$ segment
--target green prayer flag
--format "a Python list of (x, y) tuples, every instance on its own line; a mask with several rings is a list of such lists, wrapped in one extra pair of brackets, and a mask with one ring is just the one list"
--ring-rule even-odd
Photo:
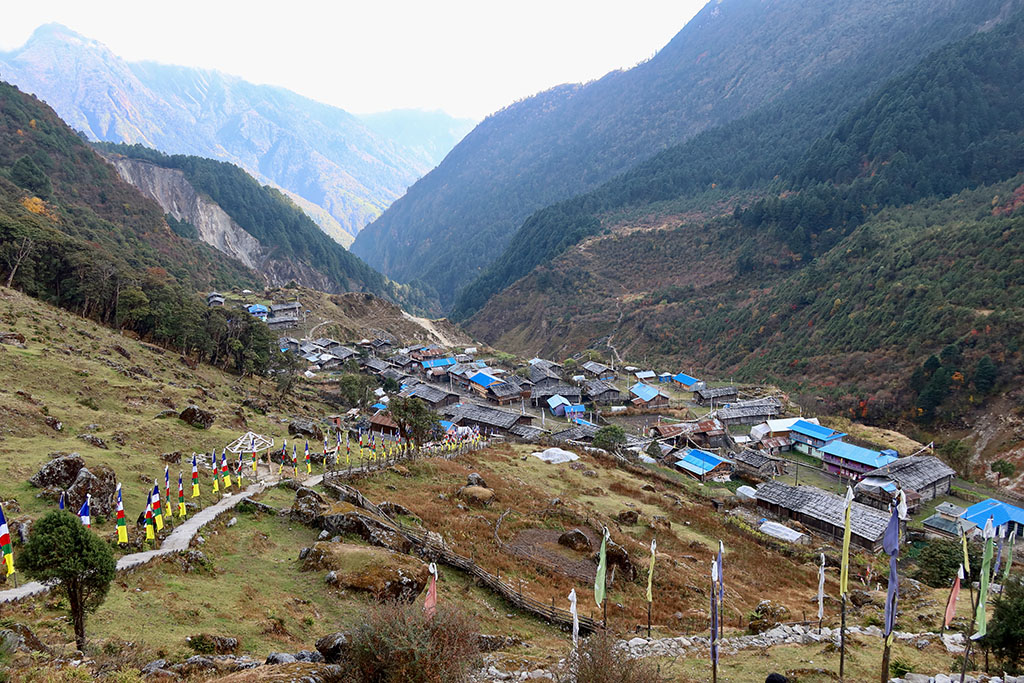
[(608, 532), (606, 527), (603, 534), (599, 555), (599, 561), (595, 579), (594, 590), (595, 601), (598, 607), (602, 607), (605, 597), (606, 558), (606, 542), (608, 538)]
[(991, 517), (986, 523), (984, 529), (985, 542), (982, 563), (977, 608), (975, 617), (976, 633), (970, 637), (976, 640), (983, 637), (987, 634), (987, 622), (986, 605), (988, 596), (990, 577), (989, 577), (993, 555), (993, 545), (995, 533)]
[(1016, 533), (1016, 528), (1014, 528), (1009, 537), (1009, 547), (1008, 549), (1006, 566), (1004, 571), (1002, 584), (1009, 580), (1011, 565), (1012, 565), (1014, 544)]

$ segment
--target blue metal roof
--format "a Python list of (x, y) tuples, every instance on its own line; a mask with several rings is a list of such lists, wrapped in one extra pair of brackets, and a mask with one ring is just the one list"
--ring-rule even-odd
[(688, 375), (684, 373), (680, 372), (673, 377), (674, 380), (686, 386), (691, 386), (697, 384), (699, 380)]
[(249, 313), (255, 314), (260, 313), (265, 314), (269, 312), (266, 306), (259, 304), (252, 304), (247, 309)]
[(638, 382), (631, 387), (630, 388), (630, 392), (646, 402), (651, 400), (658, 396), (658, 390), (654, 387), (641, 382)]
[(426, 369), (430, 369), (440, 367), (445, 367), (455, 365), (456, 361), (454, 357), (450, 357), (446, 358), (432, 359), (430, 360), (422, 361), (422, 366)]
[(566, 413), (578, 413), (582, 414), (585, 413), (585, 409), (583, 405), (568, 405), (565, 410)]
[(725, 460), (705, 451), (697, 449), (689, 449), (682, 454), (682, 458), (676, 462), (676, 466), (698, 475), (704, 475), (725, 461)]
[(439, 420), (439, 423), (446, 432), (452, 429), (454, 425), (451, 421)]
[(500, 381), (484, 372), (478, 372), (470, 378), (470, 381), (486, 388)]
[(983, 528), (990, 515), (996, 528), (1012, 521), (1024, 526), (1024, 509), (990, 498), (970, 506), (960, 517), (972, 522)]
[(385, 404), (381, 403), (376, 403), (371, 406), (372, 407), (379, 410), (386, 410), (387, 406)]
[(846, 436), (846, 434), (837, 432), (829, 428), (818, 425), (803, 420), (799, 420), (790, 427), (790, 431), (819, 440), (828, 441)]
[(820, 448), (820, 452), (839, 458), (869, 466), (874, 469), (884, 466), (896, 460), (896, 457), (841, 441), (835, 440)]

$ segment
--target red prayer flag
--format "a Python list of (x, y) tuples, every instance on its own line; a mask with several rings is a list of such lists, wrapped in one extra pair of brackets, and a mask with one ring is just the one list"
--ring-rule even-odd
[(437, 573), (436, 564), (430, 563), (429, 568), (431, 576), (429, 586), (425, 597), (423, 609), (425, 614), (428, 619), (432, 619), (436, 612), (437, 598), (437, 587), (436, 583), (437, 577)]
[(957, 602), (961, 586), (961, 580), (963, 573), (963, 568), (961, 564), (953, 584), (946, 608), (943, 622), (944, 628), (949, 628), (955, 615)]

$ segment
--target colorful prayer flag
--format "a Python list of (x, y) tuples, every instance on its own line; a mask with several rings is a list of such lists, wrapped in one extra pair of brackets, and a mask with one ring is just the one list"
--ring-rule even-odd
[(840, 595), (845, 595), (848, 591), (849, 559), (849, 552), (851, 536), (851, 524), (853, 496), (852, 488), (848, 485), (845, 501), (843, 546), (842, 547), (840, 578)]
[(192, 464), (192, 497), (200, 497), (198, 465), (196, 455), (197, 454), (193, 453)]
[(594, 591), (595, 601), (598, 607), (602, 607), (605, 597), (606, 557), (606, 546), (609, 535), (606, 526), (603, 531), (602, 539), (599, 554), (599, 562), (595, 578)]
[(63, 511), (65, 508), (65, 502), (66, 492), (62, 491), (60, 495), (59, 502), (59, 510)]
[(293, 477), (297, 478), (298, 471), (297, 468), (297, 455), (296, 446), (293, 444), (292, 462), (293, 466)]
[(183, 519), (186, 515), (185, 496), (184, 492), (182, 472), (179, 471), (178, 486), (178, 516)]
[(128, 541), (125, 514), (122, 499), (122, 490), (121, 483), (118, 483), (116, 487), (117, 500), (116, 517), (117, 535), (118, 543), (127, 543)]
[(960, 533), (962, 542), (963, 556), (964, 561), (963, 563), (967, 579), (970, 580), (971, 570), (966, 532), (962, 526), (960, 526)]
[(166, 501), (168, 522), (172, 520), (173, 514), (171, 510), (171, 494), (169, 472), (169, 465), (165, 465), (165, 493), (164, 500)]
[(221, 470), (223, 487), (225, 490), (231, 487), (232, 485), (229, 469), (226, 456), (226, 449), (222, 451), (222, 455), (221, 462), (222, 466)]
[(311, 465), (308, 440), (306, 440), (304, 450), (304, 459), (307, 470), (307, 474), (311, 474)]
[(147, 503), (147, 506), (145, 514), (145, 519), (146, 539), (151, 540), (155, 539), (155, 530), (154, 532), (155, 522), (151, 503)]
[(6, 574), (9, 576), (15, 572), (13, 557), (12, 543), (8, 525), (4, 515), (2, 505), (0, 505), (0, 554), (6, 566)]
[(211, 465), (213, 470), (213, 492), (218, 494), (219, 490), (219, 486), (218, 482), (219, 478), (219, 469), (217, 465), (215, 452), (212, 455), (212, 461)]
[(91, 494), (87, 494), (86, 499), (83, 503), (78, 514), (84, 526), (91, 527), (90, 508)]
[(151, 502), (154, 520), (155, 520), (156, 531), (160, 531), (163, 527), (163, 520), (162, 509), (159, 490), (157, 483), (154, 480), (154, 487), (151, 496)]
[(257, 464), (258, 458), (253, 436), (250, 441), (251, 441), (250, 446), (252, 453), (252, 467), (254, 475), (257, 474)]

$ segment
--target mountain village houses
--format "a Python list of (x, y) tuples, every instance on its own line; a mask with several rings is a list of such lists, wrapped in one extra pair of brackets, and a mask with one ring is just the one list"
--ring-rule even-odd
[[(855, 496), (853, 543), (872, 551), (880, 547), (890, 505), (901, 490), (913, 516), (932, 500), (942, 499), (931, 515), (919, 522), (926, 538), (947, 538), (976, 533), (989, 516), (999, 525), (1024, 529), (1024, 509), (996, 500), (961, 506), (951, 499), (955, 472), (927, 450), (902, 456), (893, 449), (872, 446), (822, 424), (817, 418), (785, 415), (787, 404), (781, 395), (756, 395), (738, 386), (710, 384), (684, 372), (658, 372), (629, 366), (618, 369), (595, 360), (579, 359), (573, 367), (537, 357), (517, 366), (495, 363), (475, 347), (448, 348), (435, 344), (401, 345), (397, 340), (383, 337), (344, 342), (325, 337), (301, 340), (283, 335), (278, 348), (299, 355), (308, 365), (305, 376), (328, 385), (336, 373), (354, 370), (376, 377), (394, 390), (378, 389), (373, 407), (350, 411), (346, 419), (385, 438), (397, 438), (398, 427), (387, 410), (392, 396), (418, 398), (440, 416), (441, 430), (475, 429), (491, 438), (589, 448), (603, 425), (623, 425), (626, 439), (623, 448), (639, 461), (706, 485), (731, 479), (744, 481), (737, 495), (756, 509), (762, 531), (788, 541), (814, 533), (834, 540), (842, 535), (844, 489), (852, 485)], [(297, 302), (269, 305), (266, 317), (295, 323), (303, 310)]]

